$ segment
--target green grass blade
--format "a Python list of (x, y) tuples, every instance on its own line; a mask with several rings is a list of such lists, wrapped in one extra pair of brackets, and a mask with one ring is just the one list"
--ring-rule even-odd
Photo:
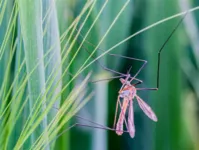
[[(44, 95), (41, 94), (45, 92), (45, 75), (43, 57), (43, 42), (42, 17), (42, 6), (41, 1), (38, 0), (34, 1), (18, 0), (20, 19), (22, 35), (24, 44), (25, 56), (27, 72), (27, 74), (31, 73), (31, 72), (35, 66), (38, 62), (40, 63), (35, 69), (33, 73), (31, 75), (28, 81), (28, 91), (30, 99), (29, 103), (29, 107), (32, 108), (32, 107), (39, 96), (40, 98)], [(33, 143), (36, 139), (46, 127), (47, 123), (47, 117), (45, 117), (45, 118), (40, 125), (34, 132), (31, 136), (31, 139)], [(42, 108), (40, 109), (41, 113), (45, 109), (46, 105), (45, 103), (45, 99), (44, 97), (44, 102)]]
[[(65, 30), (69, 27), (69, 22), (71, 22), (72, 15), (71, 17), (69, 10), (70, 12), (71, 3), (70, 3), (66, 0), (57, 0), (56, 4), (57, 8), (57, 14), (59, 25), (59, 29), (60, 35), (64, 34)], [(56, 149), (62, 149), (69, 150), (70, 148), (70, 131), (69, 131), (65, 133), (56, 140)], [(61, 100), (62, 102), (60, 103), (63, 103), (65, 99), (66, 99), (72, 88), (73, 87), (70, 87), (63, 91), (63, 92), (61, 96), (62, 100)], [(61, 48), (62, 52), (65, 51), (64, 46), (67, 41), (67, 36), (64, 38), (63, 39), (61, 44)], [(62, 76), (63, 82), (62, 84), (64, 85), (68, 82), (70, 78), (66, 75)], [(68, 63), (67, 61), (64, 61), (62, 65), (63, 70), (65, 69)], [(68, 125), (65, 125), (61, 131), (62, 131), (68, 127)]]
[[(29, 113), (28, 112), (29, 108), (28, 107), (28, 103), (25, 103), (27, 96), (27, 86), (25, 85), (22, 89), (23, 95), (20, 91), (19, 94), (17, 91), (26, 76), (26, 70), (24, 60), (25, 55), (24, 52), (24, 48), (21, 33), (19, 17), (18, 19), (17, 38), (18, 39), (17, 43), (15, 67), (15, 73), (14, 75), (15, 79), (14, 79), (12, 84), (14, 84), (12, 95), (12, 97), (16, 97), (14, 96), (17, 95), (16, 98), (11, 101), (11, 106), (12, 112), (10, 116), (10, 122), (11, 128), (10, 126), (11, 133), (9, 139), (9, 149), (13, 149), (14, 145), (16, 144), (22, 130), (23, 126), (22, 124), (25, 122)], [(27, 148), (30, 146), (26, 146), (30, 144), (30, 138), (26, 143), (23, 148)], [(20, 108), (22, 109), (21, 113), (19, 112)], [(23, 106), (23, 102), (24, 103), (24, 107), (21, 106)]]
[[(44, 36), (43, 38), (44, 42), (43, 46), (44, 50), (44, 54), (49, 51), (51, 52), (46, 56), (44, 61), (45, 65), (49, 60), (50, 57), (50, 64), (49, 62), (45, 69), (45, 76), (46, 80), (48, 79), (48, 82), (46, 82), (46, 87), (51, 86), (48, 93), (47, 92), (47, 97), (48, 101), (52, 101), (50, 100), (57, 95), (61, 90), (61, 82), (59, 82), (59, 80), (61, 77), (61, 66), (60, 68), (61, 62), (61, 52), (59, 35), (59, 31), (57, 15), (55, 4), (54, 0), (48, 1), (50, 0), (44, 0), (42, 4), (43, 8), (43, 18), (46, 14), (46, 18), (43, 24)], [(48, 115), (48, 121), (49, 123), (54, 116), (55, 116), (56, 112), (56, 110), (52, 108), (52, 109)], [(54, 105), (57, 108), (59, 108), (61, 97), (58, 97)], [(51, 77), (50, 75), (56, 70), (56, 76)], [(52, 85), (49, 83), (52, 79), (53, 81)], [(48, 94), (49, 92), (54, 93), (52, 94)], [(58, 71), (57, 69), (58, 67), (59, 69)], [(50, 76), (50, 79), (48, 78)]]
[[(3, 15), (3, 19), (1, 24), (0, 25), (0, 35), (1, 33), (0, 40), (0, 45), (2, 46), (4, 42), (5, 38), (5, 36), (7, 40), (8, 38), (8, 42), (5, 45), (3, 51), (2, 49), (2, 53), (4, 51), (2, 58), (1, 60), (0, 58), (0, 69), (1, 67), (0, 76), (0, 88), (2, 88), (3, 81), (5, 77), (5, 73), (8, 71), (6, 71), (7, 69), (7, 65), (9, 61), (11, 50), (12, 45), (11, 36), (13, 35), (6, 36), (6, 35), (7, 30), (12, 31), (12, 27), (11, 29), (9, 25), (9, 20), (12, 18), (11, 13), (13, 9), (12, 8), (12, 1), (8, 2), (10, 3), (4, 2), (3, 7), (5, 7), (4, 13), (2, 11), (4, 10), (1, 10), (1, 13), (5, 15)], [(1, 101), (0, 99), (0, 103), (2, 103)]]
[[(128, 36), (130, 31), (131, 20), (132, 16), (135, 12), (133, 12), (133, 7), (132, 0), (125, 9), (124, 11), (119, 18), (117, 22), (111, 29), (110, 33), (107, 35), (106, 40), (104, 43), (104, 48), (106, 48), (106, 49), (114, 45), (120, 41)], [(107, 28), (121, 8), (120, 8), (123, 4), (124, 6), (124, 1), (118, 1), (116, 4), (114, 0), (110, 0), (107, 6), (107, 8), (103, 13), (107, 15), (102, 15), (103, 20), (106, 20), (102, 22), (100, 22), (100, 27), (102, 30), (102, 31)], [(108, 67), (113, 66), (115, 67), (113, 68), (117, 70), (121, 65), (122, 64), (121, 61), (124, 62), (118, 57), (111, 57), (111, 61), (107, 63)], [(126, 46), (125, 44), (116, 48), (113, 53), (124, 55), (126, 51)]]
[[(12, 78), (11, 65), (12, 67), (11, 61), (12, 63), (13, 54), (14, 52), (12, 48), (13, 40), (13, 26), (10, 26), (10, 20), (13, 19), (14, 22), (14, 20), (12, 17), (13, 7), (13, 2), (11, 1), (4, 1), (3, 3), (2, 1), (2, 6), (0, 9), (1, 14), (0, 17), (0, 44), (1, 50), (0, 55), (2, 56), (0, 59), (0, 69), (1, 67), (0, 74), (0, 115), (2, 115), (2, 113), (5, 108), (9, 102), (10, 98), (6, 97), (7, 94), (9, 90), (9, 87), (12, 81), (11, 76)], [(0, 141), (0, 148), (2, 149), (6, 149), (6, 141), (8, 138), (9, 130), (9, 126), (6, 125), (7, 117), (9, 116), (10, 110), (7, 110), (5, 115), (0, 119), (0, 124), (1, 136), (5, 137), (3, 138), (1, 138)], [(7, 32), (11, 33), (8, 36)], [(9, 97), (11, 94), (12, 93), (9, 93)]]

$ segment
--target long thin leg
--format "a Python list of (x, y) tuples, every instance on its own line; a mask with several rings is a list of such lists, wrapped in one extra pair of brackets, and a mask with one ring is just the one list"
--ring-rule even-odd
[[(66, 132), (75, 127), (78, 126), (84, 127), (93, 128), (105, 130), (116, 131), (115, 129), (110, 128), (106, 127), (106, 128), (95, 126), (84, 124), (76, 123), (72, 125), (57, 135), (55, 139), (54, 139), (49, 142), (52, 142), (57, 139)], [(124, 130), (123, 132), (127, 133), (129, 131)]]
[[(98, 126), (90, 126), (90, 125), (85, 125), (89, 127), (99, 128), (99, 129), (107, 129), (107, 130), (112, 130), (112, 131), (115, 131), (115, 129), (114, 128), (109, 128), (110, 127), (105, 126), (98, 123), (97, 123), (91, 120), (85, 118), (78, 115), (74, 115), (76, 117), (84, 121), (89, 122), (90, 123)], [(74, 125), (77, 126), (77, 125), (75, 125), (75, 124), (78, 124), (79, 126), (82, 125), (82, 126), (85, 126), (84, 124), (79, 124), (79, 123), (76, 123), (72, 125), (66, 129), (67, 130), (71, 129)], [(55, 107), (53, 107), (54, 109), (59, 110), (58, 108)], [(120, 103), (120, 106), (121, 106), (121, 103)], [(124, 132), (127, 132), (127, 131), (124, 131)], [(65, 132), (67, 132), (65, 131)]]
[(128, 126), (125, 116), (127, 109), (127, 108), (129, 104), (129, 98), (124, 98), (123, 101), (122, 106), (119, 100), (119, 102), (121, 109), (121, 110), (116, 126), (116, 132), (118, 135), (122, 135), (123, 133), (123, 124), (125, 123), (127, 130), (128, 131), (129, 131), (128, 128)]
[[(89, 82), (94, 83), (104, 81), (108, 80), (106, 81), (115, 79), (120, 78), (128, 76), (124, 74), (125, 75), (115, 76), (108, 78), (97, 80), (92, 81), (94, 80), (88, 80)], [(143, 82), (143, 81), (137, 78), (133, 78), (137, 81), (139, 81), (135, 84), (139, 84)], [(75, 76), (71, 73), (69, 72), (67, 72), (69, 76), (73, 77)]]
[(169, 36), (164, 43), (160, 49), (158, 53), (158, 60), (157, 75), (157, 91), (159, 87), (159, 77), (160, 65), (161, 53), (165, 46), (171, 38), (172, 36), (175, 32), (184, 19), (187, 14), (187, 12), (179, 21), (173, 30), (170, 34)]
[[(76, 117), (83, 120), (84, 121), (86, 121), (90, 123), (94, 124), (98, 126), (101, 126), (103, 128), (107, 128), (107, 129), (109, 128), (105, 126), (92, 121), (88, 119), (82, 117), (78, 115), (73, 115)], [(59, 110), (59, 109), (53, 106), (54, 109)], [(70, 128), (70, 127), (69, 126), (69, 128)], [(111, 129), (111, 128), (110, 127), (110, 129)]]
[[(133, 60), (137, 61), (144, 62), (144, 65), (148, 62), (145, 60), (131, 57), (120, 55), (119, 54), (107, 53), (108, 55), (122, 58)], [(119, 74), (123, 74), (121, 73), (106, 67), (103, 65), (98, 61), (97, 61), (100, 66), (104, 69), (108, 71), (109, 71)], [(136, 78), (136, 77), (142, 69), (144, 67), (140, 67), (142, 68), (138, 70), (136, 74), (133, 78), (131, 77), (132, 80)], [(93, 47), (97, 47), (95, 45), (90, 42), (85, 40), (85, 42), (92, 46)], [(81, 46), (84, 47), (85, 50), (90, 54), (90, 53), (87, 48), (83, 45)], [(79, 34), (83, 39), (83, 36), (80, 32)], [(99, 48), (97, 49), (102, 51), (106, 52), (105, 51)], [(78, 31), (78, 29), (75, 30)]]
[(134, 58), (126, 56), (115, 54), (110, 54), (108, 55), (117, 56), (122, 58), (131, 59), (129, 60), (134, 60), (138, 61), (143, 62), (142, 66), (140, 68), (133, 77), (129, 77), (132, 79), (128, 82), (130, 82), (136, 78), (136, 77), (146, 65), (147, 63), (147, 61), (146, 60)]
[(99, 127), (106, 129), (113, 129), (111, 128), (110, 128), (95, 122), (88, 119), (82, 117), (78, 115), (75, 115), (75, 117), (76, 117), (83, 120), (84, 121), (85, 121), (98, 126)]
[[(86, 124), (75, 123), (77, 127), (78, 126), (81, 126), (93, 128), (103, 129), (113, 131), (117, 131), (113, 128), (111, 128), (100, 124), (92, 121), (90, 120), (77, 115), (74, 115), (80, 119), (82, 119), (82, 120), (90, 123), (95, 125), (97, 126), (94, 126)], [(129, 132), (125, 130), (124, 130), (124, 132)], [(72, 128), (70, 127), (69, 127), (70, 129)], [(66, 131), (68, 129), (67, 127)], [(73, 124), (72, 126), (74, 126)]]
[[(98, 80), (90, 81), (90, 82), (94, 83), (103, 81), (117, 79), (118, 78), (127, 77), (123, 75), (119, 75), (121, 76), (115, 76), (108, 78)], [(136, 78), (134, 79), (138, 81), (138, 83), (142, 83), (142, 80)]]
[[(101, 81), (110, 80), (118, 78), (125, 77), (128, 75), (126, 74), (124, 74), (109, 68), (100, 63), (101, 62), (97, 60), (96, 62), (100, 65), (103, 69), (112, 73), (118, 74), (120, 76), (114, 76), (108, 79), (102, 79), (94, 81), (89, 81), (93, 83)], [(133, 58), (120, 55), (114, 54), (110, 54), (116, 56), (116, 57), (120, 57), (139, 61), (144, 61), (144, 60)], [(134, 78), (130, 77), (131, 78), (137, 81), (138, 81), (139, 84), (143, 82), (142, 80), (138, 79), (135, 77)], [(83, 45), (82, 46), (86, 52), (90, 54), (90, 53), (87, 48)], [(73, 77), (74, 76), (70, 73), (68, 73), (69, 75)], [(78, 43), (79, 43), (79, 42), (77, 39)], [(92, 58), (94, 58), (93, 55)]]
[(157, 73), (156, 84), (156, 88), (135, 88), (138, 90), (158, 90), (159, 89), (159, 85), (160, 71), (160, 67), (161, 57), (161, 53), (165, 46), (171, 38), (172, 36), (175, 32), (184, 19), (187, 13), (179, 20), (179, 21), (168, 37), (161, 47), (158, 53), (158, 57), (157, 68)]
[(136, 90), (158, 90), (158, 88), (136, 88)]
[[(106, 128), (95, 126), (94, 126), (83, 124), (76, 123), (72, 125), (57, 135), (54, 139), (50, 140), (50, 142), (45, 145), (44, 148), (50, 143), (53, 143), (51, 142), (55, 141), (62, 135), (66, 132), (73, 128), (77, 126), (87, 127), (90, 128), (94, 128), (106, 130), (115, 131), (115, 129), (109, 128), (108, 127)], [(126, 132), (128, 131), (123, 131)]]
[(93, 83), (104, 81), (112, 80), (113, 79), (125, 77), (122, 75), (118, 76), (114, 76), (110, 78), (103, 79), (91, 81)]
[[(116, 129), (116, 122), (118, 110), (118, 104), (120, 106), (121, 110), (121, 114), (125, 116), (125, 112), (124, 109), (126, 108), (123, 108), (122, 104), (121, 104), (119, 96), (118, 95), (118, 99), (117, 100), (115, 113), (114, 120), (113, 128)], [(128, 128), (126, 119), (124, 116), (124, 121), (127, 128), (127, 132), (128, 130)]]
[[(75, 123), (63, 131), (57, 135), (54, 139), (50, 140), (51, 141), (44, 146), (45, 147), (50, 143), (57, 140), (58, 138), (66, 132), (75, 127), (78, 126), (92, 128), (100, 129), (104, 130), (117, 131), (116, 129), (110, 128), (94, 122), (89, 120), (90, 119), (86, 119), (80, 116), (76, 116), (78, 115), (75, 116), (83, 120), (91, 123), (96, 125), (98, 126), (94, 126), (85, 124)], [(124, 130), (123, 132), (128, 133), (128, 130)]]
[(116, 125), (115, 127), (116, 123), (116, 122), (118, 110), (119, 99), (120, 101), (119, 97), (120, 96), (118, 96), (116, 104), (115, 114), (114, 117), (114, 122), (113, 127), (115, 130)]
[[(105, 70), (111, 72), (122, 76), (125, 77), (128, 75), (126, 74), (124, 74), (109, 68), (100, 63), (101, 62), (97, 60), (96, 62)], [(119, 55), (115, 54), (111, 54), (109, 55), (113, 55), (117, 57), (120, 57), (133, 60), (142, 61), (146, 61), (144, 60), (138, 59), (130, 57)], [(90, 54), (90, 53), (87, 48), (83, 45), (82, 46), (86, 52)], [(138, 81), (138, 82), (142, 83), (142, 80), (140, 80), (135, 77), (134, 78), (130, 77), (131, 78)]]
[(132, 80), (135, 79), (137, 75), (141, 72), (144, 67), (146, 66), (147, 62), (146, 60), (143, 60), (144, 62), (140, 68), (129, 82), (130, 82), (134, 81)]

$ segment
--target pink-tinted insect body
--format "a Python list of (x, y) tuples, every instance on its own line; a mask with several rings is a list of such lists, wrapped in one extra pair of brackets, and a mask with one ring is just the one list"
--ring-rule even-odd
[(122, 135), (123, 133), (123, 126), (125, 117), (125, 113), (127, 109), (127, 107), (129, 103), (129, 99), (125, 97), (124, 96), (122, 107), (121, 113), (120, 113), (117, 125), (116, 126), (116, 132), (118, 135)]
[(130, 84), (130, 81), (124, 80), (126, 79), (121, 78), (120, 80), (123, 85), (122, 84), (123, 88), (119, 91), (119, 97), (118, 101), (120, 101), (120, 98), (124, 100), (123, 101), (121, 108), (121, 113), (120, 113), (118, 121), (116, 125), (116, 132), (118, 135), (122, 135), (123, 133), (123, 125), (125, 121), (125, 116), (127, 109), (127, 108), (129, 104), (128, 120), (127, 125), (127, 129), (129, 133), (132, 138), (135, 136), (134, 116), (133, 107), (133, 102), (134, 98), (136, 98), (140, 107), (147, 116), (151, 119), (156, 122), (157, 120), (157, 118), (155, 114), (149, 105), (147, 104), (136, 94), (137, 90), (136, 90), (135, 86)]

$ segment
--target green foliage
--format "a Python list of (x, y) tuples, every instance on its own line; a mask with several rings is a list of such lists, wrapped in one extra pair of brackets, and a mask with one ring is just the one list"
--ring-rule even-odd
[[(179, 1), (179, 4), (171, 0), (162, 2), (156, 1), (117, 1), (111, 0), (107, 1), (95, 0), (81, 1), (55, 0), (15, 0), (1, 0), (0, 6), (0, 112), (0, 149), (63, 149), (67, 150), (86, 149), (104, 150), (109, 149), (148, 149), (198, 149), (197, 138), (197, 130), (196, 113), (198, 100), (198, 67), (197, 44), (192, 31), (197, 32), (197, 23), (185, 23), (186, 35), (181, 25), (163, 49), (160, 71), (160, 87), (158, 92), (144, 91), (138, 93), (155, 111), (159, 119), (156, 124), (147, 119), (137, 107), (135, 102), (135, 116), (136, 136), (132, 140), (128, 135), (118, 136), (115, 133), (96, 129), (76, 128), (69, 128), (77, 122), (74, 116), (77, 112), (86, 118), (103, 125), (112, 127), (118, 91), (121, 85), (117, 79), (110, 82), (100, 82), (92, 85), (91, 80), (105, 79), (115, 75), (105, 70), (99, 63), (116, 71), (125, 73), (132, 65), (132, 75), (138, 70), (141, 64), (136, 61), (132, 61), (108, 55), (112, 53), (148, 60), (147, 67), (137, 77), (145, 82), (138, 87), (156, 87), (157, 55), (158, 51), (170, 34), (180, 18), (199, 9), (199, 7), (190, 8), (187, 3)], [(185, 52), (189, 47), (190, 53)], [(189, 26), (195, 24), (193, 29)], [(184, 11), (184, 5), (188, 11)], [(89, 124), (85, 120), (83, 124)], [(185, 104), (190, 105), (188, 109)]]
[[(66, 59), (67, 55), (65, 53), (61, 53), (60, 45), (62, 41), (59, 35), (59, 29), (55, 5), (51, 5), (54, 3), (47, 3), (50, 1), (43, 1), (43, 6), (40, 1), (25, 1), (21, 0), (14, 3), (6, 2), (2, 4), (7, 9), (0, 11), (3, 13), (12, 14), (5, 17), (8, 17), (3, 20), (2, 29), (5, 28), (4, 31), (1, 44), (2, 66), (1, 97), (1, 138), (0, 149), (44, 149), (53, 149), (56, 137), (58, 133), (65, 123), (91, 98), (93, 94), (88, 94), (85, 85), (87, 84), (89, 76), (68, 93), (59, 109), (60, 98), (64, 88), (68, 87), (64, 85), (61, 89), (62, 82), (62, 78), (67, 72), (61, 71), (61, 67), (64, 60), (60, 59), (62, 55)], [(88, 3), (79, 17), (85, 13), (92, 3)], [(17, 30), (17, 37), (15, 37), (15, 30)], [(15, 67), (15, 72), (12, 72), (13, 67)], [(5, 26), (9, 26), (6, 30)], [(6, 71), (2, 71), (4, 67)], [(16, 24), (19, 27), (16, 29)], [(82, 99), (86, 99), (83, 102)], [(19, 19), (17, 20), (17, 15)]]

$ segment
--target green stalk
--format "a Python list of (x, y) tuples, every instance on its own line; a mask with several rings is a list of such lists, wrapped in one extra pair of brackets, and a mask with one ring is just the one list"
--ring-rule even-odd
[[(39, 96), (39, 98), (43, 98), (43, 93), (45, 93), (45, 72), (43, 58), (43, 42), (42, 17), (42, 5), (40, 0), (31, 1), (23, 0), (18, 0), (20, 19), (22, 34), (24, 44), (25, 56), (26, 66), (27, 70), (27, 74), (31, 73), (31, 72), (35, 66), (39, 61), (40, 64), (35, 69), (28, 80), (28, 91), (30, 99), (29, 104), (30, 110)], [(46, 116), (40, 125), (32, 134), (31, 137), (31, 142), (33, 143), (46, 127), (47, 125), (47, 116)], [(42, 107), (40, 110), (41, 114), (46, 107), (45, 100), (44, 98), (44, 104), (43, 102)]]
[[(3, 53), (2, 56), (2, 58), (0, 60), (0, 66), (1, 70), (0, 75), (0, 88), (2, 88), (3, 85), (3, 82), (5, 78), (5, 74), (7, 69), (7, 65), (10, 60), (9, 60), (11, 52), (12, 43), (11, 39), (12, 35), (11, 34), (7, 35), (8, 30), (9, 31), (11, 32), (13, 28), (9, 26), (9, 23), (12, 17), (12, 5), (13, 5), (11, 0), (9, 3), (5, 2), (3, 3), (3, 7), (5, 7), (5, 9), (4, 11), (0, 9), (1, 13), (2, 16), (3, 14), (3, 19), (1, 24), (0, 25), (0, 45), (2, 46), (4, 43), (4, 46), (1, 52)], [(0, 104), (2, 104), (2, 99), (0, 99)], [(6, 43), (5, 44), (5, 39), (8, 39)], [(1, 89), (0, 93), (2, 92), (2, 89)]]
[[(103, 45), (106, 49), (114, 45), (120, 41), (128, 36), (130, 31), (131, 21), (132, 16), (136, 13), (133, 6), (133, 2), (131, 0), (130, 2), (118, 19), (116, 24), (112, 27), (110, 33), (107, 35), (106, 40)], [(114, 18), (119, 11), (122, 5), (124, 5), (124, 1), (118, 1), (116, 4), (114, 0), (109, 0), (107, 7), (107, 9), (102, 13), (107, 14), (102, 16), (104, 21), (105, 20), (107, 21), (100, 22), (101, 31), (102, 31), (108, 27), (111, 23)], [(116, 70), (121, 67), (121, 61), (124, 60), (118, 57), (106, 56), (105, 57), (111, 58), (111, 61), (106, 61), (108, 66), (111, 67)], [(121, 45), (114, 50), (113, 53), (124, 55), (126, 51), (127, 45), (128, 44), (125, 44)]]
[[(42, 7), (43, 5), (43, 19), (46, 15), (46, 17), (43, 23), (43, 28), (44, 32), (43, 43), (44, 54), (50, 51), (50, 53), (48, 53), (47, 57), (45, 57), (44, 61), (45, 65), (47, 62), (48, 64), (45, 69), (45, 79), (47, 80), (48, 78), (48, 82), (46, 81), (46, 87), (51, 86), (47, 94), (47, 100), (49, 101), (58, 94), (61, 90), (61, 84), (63, 83), (59, 82), (59, 80), (61, 77), (61, 67), (59, 67), (61, 64), (61, 52), (59, 35), (59, 31), (57, 15), (55, 4), (54, 0), (43, 0)], [(56, 111), (53, 107), (52, 109), (49, 113), (48, 117), (48, 121), (49, 123), (56, 114)], [(58, 97), (56, 100), (55, 104), (54, 102), (54, 107), (59, 108), (61, 97)], [(56, 71), (56, 76), (52, 76), (51, 74)], [(50, 83), (52, 79), (54, 83), (50, 84)], [(51, 60), (49, 64), (48, 62), (50, 57)], [(51, 78), (49, 80), (48, 76), (49, 77)], [(59, 68), (59, 70), (56, 69)]]
[[(72, 18), (74, 17), (69, 15), (71, 14), (69, 12), (71, 3), (70, 3), (66, 0), (57, 0), (56, 4), (57, 8), (57, 14), (59, 25), (59, 29), (60, 35), (63, 35), (66, 30), (69, 26), (69, 20), (70, 16)], [(70, 148), (70, 130), (59, 137), (56, 141), (56, 149), (62, 149), (69, 150)], [(63, 92), (61, 96), (61, 103), (62, 105), (65, 99), (66, 99), (72, 88), (73, 87), (70, 87), (63, 91)], [(64, 36), (62, 40), (61, 47), (62, 52), (66, 51), (64, 47), (65, 43), (67, 40), (68, 36)], [(62, 77), (63, 81), (63, 85), (65, 85), (69, 80), (69, 79), (68, 75), (65, 75)], [(67, 61), (64, 61), (62, 65), (63, 70), (67, 67), (68, 63)], [(64, 125), (62, 130), (61, 128), (60, 132), (61, 132), (65, 129), (68, 128), (68, 125)]]
[[(1, 114), (9, 102), (10, 98), (5, 99), (7, 92), (8, 94), (10, 83), (11, 85), (11, 73), (12, 75), (11, 68), (12, 64), (11, 63), (11, 59), (13, 58), (13, 54), (14, 52), (12, 48), (13, 40), (14, 42), (13, 35), (13, 29), (14, 27), (10, 25), (10, 22), (13, 18), (13, 22), (14, 21), (12, 12), (14, 12), (13, 7), (13, 1), (3, 1), (1, 6), (0, 9), (0, 43), (1, 47), (0, 54), (2, 56), (0, 59), (0, 69), (1, 67), (0, 74), (0, 108), (1, 108), (0, 112)], [(5, 115), (1, 118), (0, 129), (2, 131), (1, 134), (5, 138), (0, 139), (1, 147), (2, 149), (6, 148), (6, 144), (5, 144), (8, 137), (9, 129), (8, 125), (7, 127), (6, 125), (7, 117), (9, 116), (10, 110), (7, 110)], [(8, 31), (11, 34), (7, 34)]]

